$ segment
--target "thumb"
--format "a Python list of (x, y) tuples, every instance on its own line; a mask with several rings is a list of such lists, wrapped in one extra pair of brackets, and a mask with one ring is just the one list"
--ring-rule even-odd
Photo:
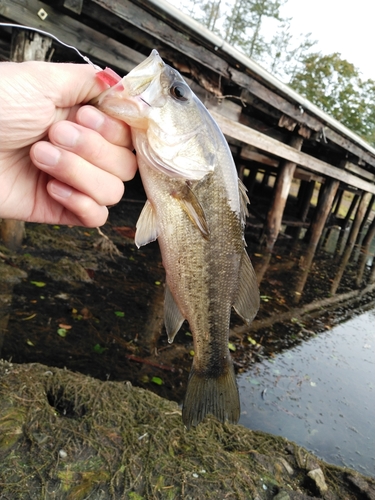
[(37, 62), (40, 66), (38, 69), (38, 80), (43, 73), (43, 80), (45, 87), (45, 96), (50, 99), (57, 108), (68, 108), (82, 103), (86, 103), (108, 87), (105, 83), (96, 77), (97, 70), (89, 64), (59, 63)]

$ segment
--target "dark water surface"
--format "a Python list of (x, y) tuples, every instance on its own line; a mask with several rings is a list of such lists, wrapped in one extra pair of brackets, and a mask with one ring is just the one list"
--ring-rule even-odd
[(367, 475), (375, 476), (375, 309), (373, 309), (336, 326), (330, 331), (322, 333), (298, 346), (264, 361), (254, 364), (250, 370), (240, 375), (238, 379), (243, 409), (240, 423), (251, 429), (263, 431), (286, 437), (307, 448), (326, 461), (337, 465), (351, 467)]

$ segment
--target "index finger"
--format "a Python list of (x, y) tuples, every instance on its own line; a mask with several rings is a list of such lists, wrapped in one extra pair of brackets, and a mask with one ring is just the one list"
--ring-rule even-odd
[(94, 107), (89, 105), (86, 105), (79, 108), (75, 118), (77, 123), (85, 127), (99, 132), (106, 140), (115, 145), (126, 147), (126, 148), (131, 150), (133, 149), (130, 128), (127, 124), (120, 120), (111, 117), (105, 114)]

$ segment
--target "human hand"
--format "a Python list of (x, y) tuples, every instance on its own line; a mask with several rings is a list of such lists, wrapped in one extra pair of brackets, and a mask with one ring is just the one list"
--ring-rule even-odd
[(95, 71), (90, 65), (64, 64), (37, 62), (13, 63), (0, 62), (0, 218), (59, 224), (68, 224), (92, 227), (104, 224), (108, 215), (107, 205), (115, 204), (121, 199), (124, 189), (123, 181), (131, 180), (136, 170), (136, 161), (131, 149), (130, 131), (126, 124), (103, 114), (92, 106), (81, 106), (104, 90), (101, 82), (95, 78)]

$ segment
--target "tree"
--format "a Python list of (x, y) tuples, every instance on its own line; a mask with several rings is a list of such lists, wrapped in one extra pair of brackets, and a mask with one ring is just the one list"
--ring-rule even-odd
[(244, 52), (247, 56), (257, 59), (268, 50), (268, 45), (262, 32), (262, 29), (265, 19), (271, 19), (281, 23), (283, 20), (280, 14), (280, 10), (287, 0), (235, 0), (226, 16), (223, 26), (223, 31), (222, 36), (227, 42), (235, 46)]
[[(190, 12), (190, 15), (203, 24), (211, 31), (216, 32), (216, 24), (221, 15), (221, 0), (211, 1), (213, 0), (199, 3), (200, 11), (199, 15), (196, 8)], [(194, 6), (195, 8), (195, 1)]]
[(197, 2), (197, 0), (192, 0), (181, 5), (186, 12), (227, 42), (258, 62), (271, 72), (286, 80), (288, 79), (287, 75), (293, 71), (302, 54), (311, 49), (315, 42), (311, 41), (309, 35), (300, 37), (296, 44), (294, 37), (290, 33), (290, 19), (282, 17), (280, 11), (288, 0), (207, 0), (203, 2)]
[(287, 83), (293, 76), (303, 65), (302, 61), (317, 42), (311, 39), (311, 32), (306, 35), (302, 34), (296, 39), (290, 32), (289, 18), (281, 23), (278, 29), (270, 42), (268, 52), (263, 54), (261, 61), (270, 72)]
[(302, 68), (293, 75), (289, 84), (295, 90), (366, 140), (371, 144), (375, 144), (375, 81), (371, 80), (363, 81), (358, 70), (354, 65), (343, 59), (339, 53), (324, 55), (320, 53), (312, 53), (304, 56), (302, 63)]

